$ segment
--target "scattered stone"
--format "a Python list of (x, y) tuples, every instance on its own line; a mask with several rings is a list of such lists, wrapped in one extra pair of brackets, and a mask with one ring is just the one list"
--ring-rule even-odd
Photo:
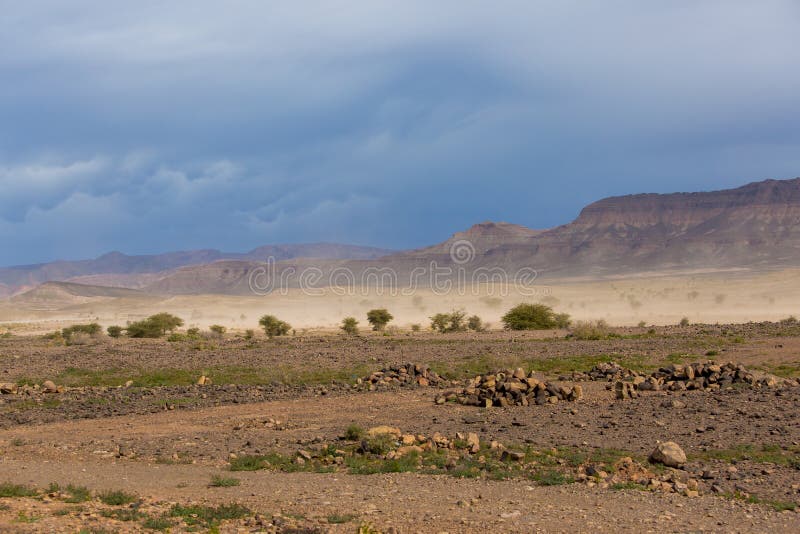
[(42, 385), (42, 388), (45, 393), (58, 393), (63, 391), (63, 387), (56, 386), (56, 384), (50, 380), (45, 380)]
[(635, 386), (632, 382), (626, 382), (619, 380), (614, 383), (615, 398), (620, 400), (634, 398), (640, 396)]

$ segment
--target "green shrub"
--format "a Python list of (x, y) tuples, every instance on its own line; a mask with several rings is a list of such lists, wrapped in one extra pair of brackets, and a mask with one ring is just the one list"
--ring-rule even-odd
[(221, 325), (214, 324), (216, 325), (210, 325), (209, 330), (215, 335), (221, 337), (226, 333), (227, 329), (227, 328)]
[(213, 475), (209, 486), (214, 487), (234, 487), (240, 485), (240, 480), (236, 478), (230, 477), (226, 477), (219, 475)]
[(465, 322), (466, 313), (462, 310), (454, 310), (449, 313), (438, 313), (431, 317), (431, 329), (440, 333), (461, 332), (467, 329)]
[(264, 329), (266, 334), (269, 338), (286, 335), (291, 329), (291, 325), (283, 321), (272, 315), (265, 315), (260, 318), (259, 323)]
[(417, 323), (415, 323), (411, 325), (411, 328), (412, 332), (417, 332), (421, 331), (421, 325)]
[(126, 328), (128, 336), (135, 338), (156, 338), (163, 337), (167, 332), (171, 332), (183, 325), (183, 320), (175, 316), (168, 313), (159, 313), (146, 319), (128, 324)]
[(99, 493), (98, 497), (102, 503), (111, 506), (120, 506), (132, 503), (137, 501), (137, 496), (120, 490), (110, 490)]
[(680, 320), (679, 325), (682, 326), (688, 326), (690, 323), (688, 317), (684, 317)]
[(613, 336), (609, 326), (604, 320), (601, 319), (596, 321), (581, 321), (576, 323), (572, 328), (570, 333), (570, 337), (580, 340), (599, 340), (606, 339)]
[(367, 320), (372, 326), (373, 331), (382, 331), (386, 326), (394, 317), (386, 309), (382, 308), (380, 309), (376, 309), (370, 310), (367, 314)]
[(61, 336), (69, 343), (72, 339), (73, 335), (78, 334), (83, 334), (87, 336), (96, 337), (101, 333), (102, 327), (97, 323), (93, 323), (89, 324), (78, 324), (62, 329)]
[(342, 320), (341, 330), (348, 334), (353, 335), (358, 333), (358, 321), (353, 317), (347, 317)]
[(541, 304), (519, 304), (506, 313), (501, 319), (506, 329), (511, 330), (535, 330), (559, 328), (567, 328), (570, 324), (569, 315), (556, 313), (548, 306)]
[(486, 330), (487, 326), (478, 315), (473, 315), (467, 319), (467, 328), (472, 331), (478, 332), (482, 332)]
[(247, 507), (234, 503), (230, 504), (222, 504), (216, 507), (212, 506), (194, 505), (187, 506), (175, 505), (170, 509), (170, 515), (174, 517), (180, 517), (190, 526), (199, 525), (209, 527), (219, 525), (220, 521), (245, 518), (251, 515), (252, 511)]
[(364, 437), (365, 433), (364, 429), (358, 425), (352, 423), (346, 430), (344, 435), (345, 439), (352, 441), (360, 441)]
[(246, 329), (244, 335), (244, 339), (247, 340), (252, 340), (255, 336), (255, 331), (252, 329)]
[(37, 495), (38, 493), (36, 489), (21, 485), (6, 482), (4, 483), (0, 483), (0, 497), (29, 497)]
[(383, 455), (393, 450), (396, 446), (396, 441), (393, 435), (387, 434), (379, 434), (367, 440), (366, 447), (367, 451), (374, 454)]
[(113, 325), (115, 326), (109, 326), (107, 329), (107, 333), (110, 337), (115, 338), (119, 338), (122, 334), (124, 329), (120, 326)]

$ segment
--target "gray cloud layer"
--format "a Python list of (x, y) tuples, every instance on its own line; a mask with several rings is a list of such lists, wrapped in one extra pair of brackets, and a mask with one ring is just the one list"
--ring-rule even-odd
[(0, 264), (93, 256), (112, 249), (141, 252), (202, 247), (245, 249), (271, 242), (334, 240), (397, 247), (426, 245), (478, 221), (495, 218), (541, 228), (569, 221), (584, 203), (614, 193), (722, 188), (754, 179), (800, 176), (800, 6), (794, 1), (552, 2), (286, 2), (194, 2), (0, 2), (0, 241)]

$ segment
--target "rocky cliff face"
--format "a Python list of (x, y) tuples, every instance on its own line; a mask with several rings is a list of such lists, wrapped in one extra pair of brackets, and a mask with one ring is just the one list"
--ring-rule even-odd
[(613, 226), (629, 226), (642, 229), (660, 226), (676, 231), (685, 231), (728, 214), (739, 213), (747, 216), (759, 214), (773, 220), (782, 220), (788, 216), (795, 217), (800, 206), (800, 178), (782, 181), (772, 180), (749, 184), (739, 188), (712, 192), (664, 194), (646, 194), (607, 198), (591, 204), (585, 208), (571, 226), (578, 228)]

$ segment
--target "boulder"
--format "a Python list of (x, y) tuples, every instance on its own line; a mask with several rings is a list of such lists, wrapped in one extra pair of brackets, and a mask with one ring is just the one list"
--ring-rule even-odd
[(658, 444), (650, 455), (649, 460), (653, 463), (661, 464), (669, 467), (678, 468), (686, 463), (687, 459), (685, 453), (677, 443), (670, 441)]

